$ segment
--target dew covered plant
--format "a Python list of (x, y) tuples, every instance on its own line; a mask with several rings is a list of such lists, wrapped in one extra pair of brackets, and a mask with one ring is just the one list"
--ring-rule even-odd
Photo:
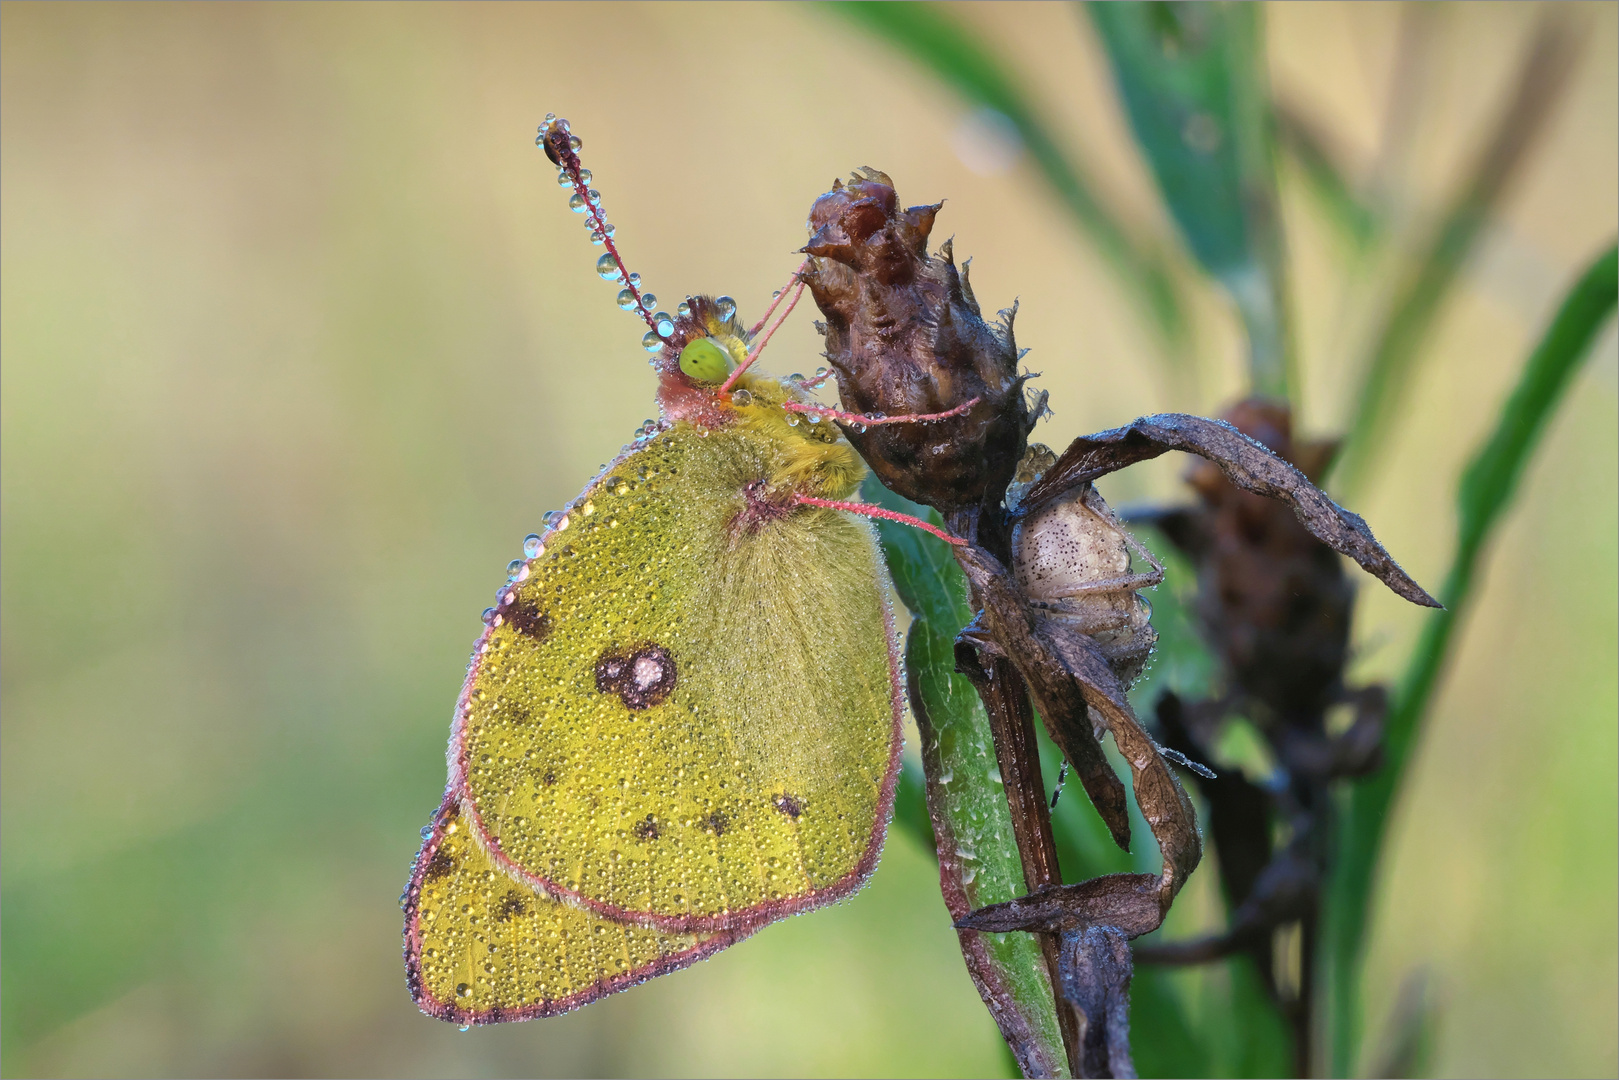
[[(928, 776), (902, 789), (898, 817), (938, 844), (946, 903), (960, 928), (1038, 930), (1043, 936), (1041, 979), (999, 953), (1007, 938), (963, 934), (967, 966), (1026, 1075), (1412, 1075), (1431, 1036), (1432, 1003), (1420, 994), (1403, 996), (1390, 1021), (1394, 1041), (1369, 1065), (1361, 1059), (1360, 976), (1371, 893), (1390, 807), (1399, 790), (1475, 574), (1474, 564), (1560, 394), (1603, 323), (1611, 316), (1615, 254), (1609, 245), (1573, 286), (1457, 491), (1460, 528), (1444, 605), (1431, 616), (1404, 678), (1392, 686), (1352, 685), (1345, 677), (1356, 590), (1338, 555), (1371, 538), (1356, 516), (1341, 510), (1316, 485), (1355, 496), (1374, 472), (1428, 337), (1503, 195), (1523, 170), (1556, 106), (1579, 49), (1569, 12), (1545, 8), (1477, 151), (1433, 221), (1415, 235), (1385, 190), (1347, 175), (1330, 132), (1268, 85), (1264, 11), (1256, 5), (1076, 4), (1108, 63), (1126, 125), (1156, 183), (1189, 262), (1203, 277), (1194, 282), (1114, 211), (1049, 121), (1051, 107), (1021, 90), (1013, 61), (942, 8), (897, 3), (832, 4), (828, 8), (908, 56), (1014, 135), (1049, 195), (1158, 333), (1161, 354), (1142, 360), (1183, 381), (1191, 375), (1189, 289), (1213, 287), (1238, 314), (1247, 344), (1247, 393), (1219, 409), (1226, 425), (1190, 417), (1146, 417), (1116, 431), (1078, 440), (1056, 467), (1043, 449), (1005, 440), (1041, 410), (1041, 401), (1006, 409), (998, 443), (982, 406), (959, 456), (984, 462), (990, 496), (964, 507), (959, 477), (933, 491), (911, 474), (950, 453), (906, 432), (859, 444), (893, 460), (872, 467), (896, 492), (942, 510), (944, 520), (975, 544), (956, 552), (962, 578), (935, 554), (927, 564), (947, 589), (969, 587), (973, 619), (952, 650), (942, 647), (948, 612), (903, 567), (932, 541), (884, 527), (889, 560), (914, 615), (912, 649), (933, 666), (909, 672)], [(957, 380), (1005, 393), (1022, 376), (1005, 361), (1016, 354), (1007, 310), (994, 340), (974, 339), (979, 308), (948, 244), (931, 260), (918, 238), (938, 213), (937, 205), (901, 211), (869, 185), (886, 179), (866, 169), (815, 205), (812, 230), (834, 197), (845, 211), (840, 229), (811, 240), (818, 268), (835, 261), (825, 337), (846, 398), (894, 392), (946, 408)], [(1169, 781), (1132, 779), (1146, 820), (1163, 828), (1164, 871), (1141, 879), (1166, 905), (1205, 844), (1217, 853), (1224, 924), (1197, 937), (1136, 941), (1134, 1040), (1122, 1037), (1128, 897), (1100, 884), (1129, 875), (1092, 875), (1110, 860), (1085, 816), (1065, 813), (1052, 835), (1024, 688), (1062, 758), (1057, 789), (1071, 767), (1115, 843), (1128, 841), (1123, 788), (1113, 766), (1092, 748), (1110, 730), (1127, 772), (1140, 769), (1126, 743), (1135, 727), (1153, 747)], [(1296, 428), (1302, 389), (1280, 197), (1283, 181), (1298, 184), (1341, 241), (1339, 270), (1363, 277), (1372, 267), (1396, 268), (1387, 301), (1363, 335), (1370, 344), (1340, 412), (1346, 436), (1305, 438)], [(999, 791), (965, 792), (950, 745), (974, 746), (968, 730), (992, 732), (1025, 893), (962, 916), (961, 865), (950, 850), (967, 806)], [(1122, 523), (1086, 488), (1093, 477), (1168, 449), (1189, 451), (1188, 500), (1178, 505), (1132, 508)], [(1135, 699), (1151, 706), (1116, 726), (1107, 721), (1154, 635), (1135, 594), (1168, 567), (1170, 591), (1154, 597), (1171, 632), (1155, 645), (1169, 675)], [(1078, 580), (1090, 579), (1089, 594), (1055, 593), (1028, 568), (1017, 530), (1058, 512), (1053, 535)], [(1222, 964), (1228, 988), (1215, 1005), (1191, 1003), (1159, 973), (1167, 967)], [(1262, 770), (1220, 770), (1200, 766), (1234, 737), (1262, 745)], [(1354, 557), (1401, 595), (1427, 607), (1438, 603), (1366, 548)], [(1420, 11), (1401, 21), (1402, 58), (1432, 29)], [(1062, 1044), (1039, 1019), (1056, 999), (1083, 1014), (1076, 1023), (1058, 1006)], [(1174, 827), (1192, 821), (1184, 778), (1205, 813), (1200, 829)], [(1096, 932), (1107, 906), (1120, 934)], [(960, 692), (969, 678), (984, 692), (980, 703)], [(929, 356), (943, 391), (928, 386)]]
[[(819, 198), (810, 212), (805, 280), (823, 315), (828, 357), (844, 400), (892, 414), (956, 415), (937, 423), (847, 434), (881, 480), (899, 496), (934, 508), (965, 543), (953, 552), (967, 583), (972, 622), (956, 630), (952, 665), (978, 689), (1011, 819), (1001, 842), (1015, 841), (1024, 876), (1024, 894), (954, 914), (976, 983), (1026, 1074), (1130, 1075), (1127, 996), (1132, 970), (1128, 940), (1156, 930), (1203, 853), (1195, 810), (1172, 765), (1213, 776), (1185, 755), (1162, 747), (1136, 716), (1125, 692), (1142, 671), (1157, 639), (1138, 591), (1161, 582), (1164, 569), (1121, 523), (1092, 485), (1096, 478), (1175, 449), (1203, 457), (1235, 488), (1281, 505), (1313, 542), (1350, 556), (1413, 604), (1438, 606), (1388, 555), (1361, 519), (1338, 507), (1283, 458), (1224, 422), (1177, 414), (1144, 417), (1121, 429), (1076, 439), (1060, 457), (1027, 439), (1046, 407), (1045, 396), (1029, 397), (1007, 309), (997, 327), (987, 324), (948, 243), (932, 254), (927, 242), (940, 205), (903, 207), (888, 175), (866, 168)], [(1129, 772), (1134, 797), (1163, 857), (1159, 873), (1103, 875), (1064, 885), (1030, 719), (1036, 712), (1120, 848), (1130, 849), (1126, 788), (1104, 756), (1100, 738), (1109, 733)], [(1047, 1008), (1043, 995), (1013, 995), (975, 939), (982, 932), (1037, 934), (1061, 1042), (1039, 1037), (1052, 1029), (1031, 1015)], [(950, 821), (954, 764), (924, 749), (926, 797), (943, 876), (966, 873), (977, 859), (947, 850), (961, 839)], [(910, 707), (919, 718), (929, 709), (913, 672)], [(1133, 552), (1149, 566), (1132, 572)], [(945, 894), (966, 895), (963, 880)]]

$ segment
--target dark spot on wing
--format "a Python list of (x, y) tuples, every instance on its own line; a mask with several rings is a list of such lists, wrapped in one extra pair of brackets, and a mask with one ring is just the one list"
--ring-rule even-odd
[(716, 810), (705, 819), (705, 823), (709, 830), (717, 837), (721, 836), (728, 830), (729, 824), (728, 818), (722, 811)]
[(448, 875), (454, 868), (454, 862), (450, 855), (442, 849), (437, 850), (429, 861), (424, 873), (424, 881), (433, 881)]
[(595, 682), (599, 692), (616, 694), (630, 710), (639, 711), (661, 703), (672, 693), (677, 681), (676, 664), (671, 652), (655, 643), (645, 643), (628, 650), (606, 650), (598, 659), (594, 668)]
[(505, 922), (509, 921), (512, 917), (526, 914), (528, 909), (524, 898), (514, 892), (508, 892), (503, 898), (496, 911), (495, 917), (498, 921)]
[(547, 770), (540, 778), (540, 783), (544, 786), (548, 787), (554, 785), (557, 779), (556, 775), (553, 771)]
[(783, 793), (773, 798), (773, 804), (776, 809), (795, 821), (802, 815), (804, 808), (802, 802), (795, 796), (789, 793)]
[(519, 597), (507, 606), (501, 613), (506, 623), (522, 634), (539, 643), (545, 641), (551, 634), (553, 627), (553, 621), (547, 613), (541, 611), (535, 599)]
[(656, 840), (660, 834), (660, 829), (652, 814), (648, 814), (644, 820), (635, 823), (631, 829), (632, 834), (643, 841), (650, 840)]

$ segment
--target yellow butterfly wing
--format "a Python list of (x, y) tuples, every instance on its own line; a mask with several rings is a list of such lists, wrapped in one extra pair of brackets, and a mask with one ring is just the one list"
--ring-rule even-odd
[(680, 422), (645, 439), (612, 464), (551, 526), (538, 553), (506, 594), (478, 646), (457, 711), (451, 746), (452, 785), (494, 859), (523, 880), (610, 918), (681, 932), (753, 925), (838, 899), (858, 888), (875, 867), (891, 808), (900, 747), (901, 697), (884, 565), (870, 525), (843, 512), (793, 505), (780, 489), (795, 459), (791, 440), (740, 425), (711, 428)]
[(408, 985), (419, 1008), (433, 1017), (469, 1026), (560, 1014), (704, 958), (753, 932), (746, 928), (703, 934), (675, 934), (609, 921), (596, 914), (556, 901), (513, 879), (491, 860), (464, 819), (452, 793), (435, 817), (402, 900), (406, 914), (405, 953)]

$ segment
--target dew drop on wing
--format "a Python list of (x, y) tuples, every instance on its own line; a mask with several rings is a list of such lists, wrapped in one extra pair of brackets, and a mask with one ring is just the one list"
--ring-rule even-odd
[(524, 555), (528, 558), (534, 558), (540, 555), (543, 551), (543, 547), (541, 539), (539, 535), (532, 533), (525, 537), (523, 548)]

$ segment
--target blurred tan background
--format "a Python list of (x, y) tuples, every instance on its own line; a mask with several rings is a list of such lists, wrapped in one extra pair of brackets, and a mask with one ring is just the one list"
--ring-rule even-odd
[[(1025, 163), (973, 171), (954, 149), (968, 109), (909, 63), (822, 10), (794, 5), (6, 5), (0, 6), (0, 712), (0, 848), (3, 852), (3, 1071), (8, 1075), (986, 1075), (1005, 1068), (995, 1031), (966, 978), (926, 854), (896, 832), (871, 888), (841, 906), (775, 926), (713, 960), (566, 1017), (465, 1033), (417, 1014), (404, 990), (396, 898), (442, 785), (448, 718), (479, 616), (541, 512), (563, 504), (654, 408), (639, 328), (591, 270), (595, 254), (532, 139), (547, 110), (570, 118), (629, 261), (668, 306), (690, 291), (730, 292), (752, 317), (792, 270), (810, 200), (857, 164), (885, 168), (911, 202), (947, 198), (937, 235), (954, 235), (987, 308), (1022, 299), (1018, 330), (1056, 410), (1041, 437), (1052, 444), (1165, 407), (1215, 412), (1240, 383), (1238, 327), (1215, 293), (1194, 283), (1197, 379), (1167, 380), (1158, 343)], [(1611, 324), (1553, 425), (1497, 544), (1399, 816), (1375, 923), (1366, 1012), (1375, 1037), (1408, 974), (1428, 970), (1442, 1005), (1433, 1067), (1442, 1075), (1612, 1075), (1619, 1067), (1616, 541), (1616, 345)], [(1442, 319), (1397, 438), (1358, 509), (1419, 579), (1436, 583), (1450, 558), (1453, 486), (1563, 289), (1615, 231), (1619, 167), (1615, 4), (1585, 6), (1585, 46), (1565, 99)], [(1416, 106), (1388, 101), (1400, 11), (1390, 4), (1271, 7), (1272, 80), (1334, 132), (1356, 170), (1384, 169), (1414, 236), (1473, 151), (1531, 32), (1532, 5), (1438, 7)], [(1174, 243), (1088, 27), (1067, 5), (981, 4), (953, 8), (1005, 52), (1133, 223)], [(1295, 197), (1287, 206), (1312, 431), (1334, 429), (1378, 276), (1346, 284), (1321, 217)], [(1357, 636), (1364, 678), (1399, 672), (1419, 614), (1366, 587)], [(813, 370), (819, 342), (802, 311), (766, 354), (773, 371)], [(1109, 499), (1174, 496), (1180, 463), (1164, 459), (1115, 479)], [(1411, 126), (1397, 159), (1382, 154), (1390, 116)]]

